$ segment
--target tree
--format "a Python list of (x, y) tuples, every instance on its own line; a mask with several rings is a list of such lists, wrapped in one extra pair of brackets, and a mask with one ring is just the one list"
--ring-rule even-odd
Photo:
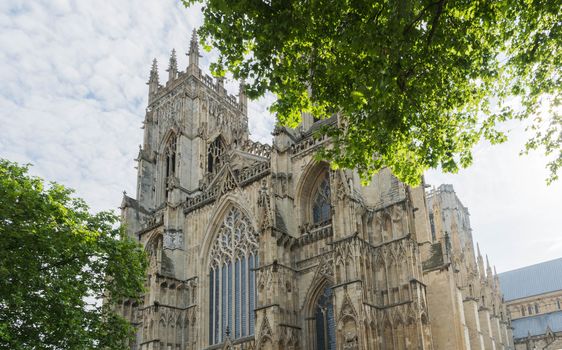
[(46, 186), (40, 178), (29, 176), (27, 168), (0, 158), (0, 349), (126, 349), (133, 330), (131, 324), (112, 311), (114, 304), (127, 298), (137, 299), (143, 289), (147, 261), (144, 251), (137, 242), (125, 236), (123, 228), (116, 226), (119, 218), (109, 212), (91, 214), (83, 200), (72, 197), (72, 191), (54, 182)]
[[(472, 147), (483, 138), (494, 144), (507, 139), (497, 124), (510, 119), (529, 120), (534, 137), (526, 144), (527, 150), (543, 147), (549, 158), (550, 181), (557, 179), (557, 170), (562, 164), (562, 120), (560, 114), (562, 78), (562, 0), (376, 0), (238, 1), (206, 0), (203, 8), (204, 24), (198, 31), (207, 49), (213, 46), (219, 50), (219, 60), (211, 66), (215, 75), (222, 75), (229, 70), (236, 79), (245, 79), (248, 95), (255, 99), (270, 90), (278, 98), (269, 109), (276, 114), (279, 124), (294, 127), (301, 121), (301, 112), (312, 113), (317, 119), (339, 114), (339, 125), (322, 129), (333, 138), (333, 146), (322, 153), (336, 167), (357, 167), (364, 180), (383, 167), (389, 167), (402, 181), (417, 185), (424, 170), (440, 166), (444, 171), (453, 172), (472, 163)], [(186, 6), (203, 1), (183, 0)], [(540, 108), (549, 110), (541, 114)]]

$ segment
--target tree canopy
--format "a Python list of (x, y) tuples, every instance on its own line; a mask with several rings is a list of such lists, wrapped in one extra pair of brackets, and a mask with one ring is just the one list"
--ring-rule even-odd
[(39, 178), (30, 176), (27, 168), (5, 160), (0, 159), (0, 349), (73, 349), (127, 349), (133, 329), (130, 323), (112, 311), (115, 304), (127, 298), (136, 299), (143, 290), (147, 262), (144, 251), (138, 243), (124, 234), (124, 230), (117, 225), (119, 218), (109, 212), (91, 213), (83, 200), (73, 197), (70, 189), (56, 183), (46, 184)]
[(398, 178), (410, 184), (417, 184), (424, 170), (440, 166), (447, 173), (472, 164), (472, 147), (483, 138), (493, 144), (507, 139), (497, 124), (508, 119), (527, 119), (532, 132), (526, 151), (542, 147), (549, 158), (550, 181), (557, 179), (557, 170), (562, 164), (562, 119), (560, 115), (561, 86), (562, 0), (309, 0), (305, 1), (183, 0), (186, 7), (203, 1), (204, 24), (198, 31), (207, 48), (216, 47), (221, 55), (213, 67), (214, 74), (221, 75), (230, 70), (236, 79), (245, 79), (248, 95), (254, 99), (271, 91), (277, 98), (271, 107), (281, 125), (294, 127), (301, 121), (301, 112), (312, 113), (317, 119), (339, 114), (339, 124), (322, 130), (333, 138), (333, 147), (321, 153), (336, 167), (357, 168), (364, 180), (383, 167), (389, 167)]

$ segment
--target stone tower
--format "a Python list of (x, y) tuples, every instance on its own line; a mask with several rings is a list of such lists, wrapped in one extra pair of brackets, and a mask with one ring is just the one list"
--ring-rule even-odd
[(144, 122), (144, 140), (138, 155), (138, 185), (135, 199), (124, 195), (121, 212), (129, 234), (142, 242), (150, 258), (145, 294), (140, 305), (125, 301), (120, 310), (139, 329), (132, 348), (139, 350), (260, 349), (382, 349), (434, 349), (424, 270), (433, 246), (424, 189), (407, 187), (385, 169), (378, 173), (367, 186), (362, 186), (355, 170), (331, 170), (328, 164), (315, 160), (316, 150), (331, 143), (329, 139), (315, 136), (321, 125), (338, 123), (338, 115), (318, 122), (306, 115), (298, 129), (276, 127), (272, 146), (251, 141), (248, 137), (247, 101), (242, 83), (237, 98), (227, 94), (222, 81), (201, 73), (197, 40), (194, 32), (188, 52), (189, 66), (180, 72), (174, 50), (168, 65), (168, 82), (160, 84), (156, 60), (150, 73), (148, 105)]

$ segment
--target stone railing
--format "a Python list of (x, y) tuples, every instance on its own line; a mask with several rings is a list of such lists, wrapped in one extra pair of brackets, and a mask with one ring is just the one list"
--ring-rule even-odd
[(272, 150), (271, 146), (267, 144), (263, 144), (259, 142), (255, 142), (250, 140), (246, 140), (241, 144), (239, 149), (244, 152), (254, 155), (266, 158), (270, 158), (271, 150)]
[[(270, 173), (270, 162), (259, 162), (251, 166), (244, 168), (237, 172), (234, 172), (236, 177), (236, 183), (240, 186), (245, 186), (258, 180)], [(221, 194), (221, 186), (212, 186), (203, 190), (203, 192), (193, 197), (188, 197), (184, 205), (184, 213), (186, 214), (215, 201)]]
[(302, 235), (298, 239), (299, 246), (303, 246), (328, 237), (333, 236), (332, 221), (327, 221), (308, 228), (302, 228)]
[(252, 166), (241, 169), (238, 174), (238, 181), (240, 186), (244, 186), (253, 182), (266, 175), (270, 173), (271, 166), (269, 162), (261, 162)]
[(311, 135), (311, 136), (305, 138), (299, 142), (291, 146), (291, 152), (293, 156), (297, 156), (302, 155), (317, 148), (328, 140), (328, 135), (322, 135), (319, 137), (315, 137)]

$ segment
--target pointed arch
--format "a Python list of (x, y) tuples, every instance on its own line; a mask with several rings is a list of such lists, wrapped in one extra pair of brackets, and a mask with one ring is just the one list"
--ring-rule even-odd
[(393, 325), (390, 320), (390, 318), (387, 313), (385, 313), (385, 317), (383, 318), (382, 327), (382, 342), (383, 344), (382, 348), (386, 350), (393, 350), (394, 348), (393, 335)]
[(305, 324), (305, 337), (306, 344), (305, 348), (316, 350), (335, 350), (336, 343), (335, 340), (335, 318), (334, 311), (333, 294), (332, 290), (333, 282), (325, 276), (321, 276), (311, 287), (307, 293), (306, 302), (304, 306)]
[(209, 217), (211, 218), (204, 233), (199, 256), (199, 260), (202, 266), (207, 266), (209, 262), (209, 255), (212, 243), (225, 217), (230, 209), (234, 207), (241, 211), (250, 222), (252, 227), (255, 232), (259, 232), (259, 228), (254, 215), (248, 209), (253, 207), (243, 198), (237, 195), (231, 193), (223, 196), (214, 207)]
[(223, 156), (225, 152), (226, 143), (223, 137), (220, 134), (212, 140), (207, 146), (207, 173), (217, 173), (220, 169), (220, 167), (223, 162)]
[(164, 135), (158, 148), (158, 159), (160, 176), (161, 182), (160, 186), (161, 199), (164, 201), (169, 198), (170, 190), (170, 179), (176, 176), (178, 164), (177, 150), (178, 138), (178, 132), (171, 127)]
[(313, 160), (307, 164), (298, 181), (296, 186), (295, 201), (296, 208), (301, 209), (296, 211), (301, 217), (297, 219), (300, 224), (318, 224), (331, 220), (331, 192), (330, 187), (329, 164), (325, 162), (320, 162)]
[(209, 326), (208, 331), (208, 339), (209, 345), (220, 344), (227, 340), (250, 336), (254, 335), (254, 309), (256, 305), (256, 282), (255, 269), (259, 266), (257, 229), (248, 212), (231, 200), (222, 201), (215, 212), (215, 216), (209, 227), (202, 249), (205, 253), (201, 260), (208, 271), (207, 279), (208, 293), (208, 313), (203, 314)]

